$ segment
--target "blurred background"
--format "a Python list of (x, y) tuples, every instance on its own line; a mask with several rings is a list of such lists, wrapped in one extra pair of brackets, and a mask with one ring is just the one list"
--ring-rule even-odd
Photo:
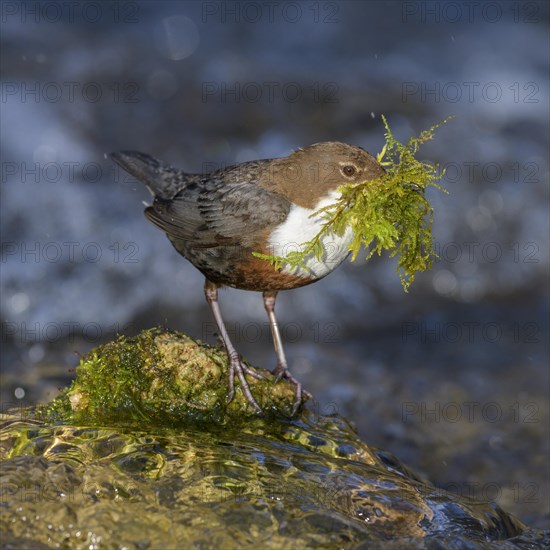
[[(286, 156), (292, 149), (325, 140), (347, 141), (377, 154), (385, 141), (380, 115), (385, 114), (398, 139), (405, 140), (450, 115), (456, 115), (421, 151), (420, 157), (448, 168), (443, 183), (450, 193), (429, 192), (435, 209), (434, 238), (439, 256), (431, 272), (420, 274), (407, 295), (403, 291), (392, 260), (386, 257), (346, 264), (318, 284), (280, 294), (278, 312), (291, 369), (317, 399), (318, 414), (340, 413), (353, 421), (364, 441), (390, 451), (444, 490), (495, 501), (533, 526), (542, 527), (548, 519), (548, 329), (549, 312), (548, 89), (549, 4), (545, 2), (317, 2), (2, 2), (1, 169), (2, 409), (50, 400), (70, 381), (80, 355), (122, 333), (130, 335), (160, 324), (215, 344), (215, 329), (203, 296), (203, 276), (173, 250), (165, 236), (144, 219), (142, 202), (150, 199), (144, 187), (114, 167), (104, 154), (123, 148), (144, 151), (187, 171), (200, 172), (252, 159)], [(260, 294), (228, 289), (221, 292), (221, 306), (236, 347), (254, 364), (271, 369), (275, 361)]]

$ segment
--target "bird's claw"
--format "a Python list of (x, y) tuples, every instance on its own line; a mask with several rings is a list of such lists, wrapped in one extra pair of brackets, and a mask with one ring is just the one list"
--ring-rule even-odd
[[(250, 387), (246, 379), (247, 374), (257, 379), (266, 380), (266, 376), (249, 367), (238, 357), (230, 357), (229, 391), (225, 403), (229, 403), (234, 399), (235, 391), (234, 381), (237, 374), (242, 390), (248, 402), (257, 413), (264, 412), (252, 394)], [(310, 393), (303, 389), (301, 384), (290, 372), (286, 366), (279, 365), (271, 372), (275, 377), (274, 382), (277, 383), (284, 378), (296, 387), (295, 397), (291, 411), (291, 416), (295, 415), (303, 401), (312, 397)]]
[(278, 383), (281, 379), (285, 379), (295, 386), (296, 389), (295, 394), (295, 398), (291, 412), (291, 416), (295, 415), (303, 401), (312, 397), (310, 393), (302, 389), (302, 385), (291, 373), (285, 365), (278, 364), (276, 368), (271, 372), (275, 377), (274, 383)]
[(233, 399), (235, 394), (234, 379), (236, 374), (239, 380), (243, 392), (248, 402), (258, 414), (259, 413), (263, 412), (262, 409), (253, 396), (245, 376), (245, 373), (257, 378), (262, 378), (262, 376), (245, 365), (238, 356), (236, 357), (233, 356), (229, 358), (230, 360), (229, 391), (226, 399), (226, 403), (230, 403)]

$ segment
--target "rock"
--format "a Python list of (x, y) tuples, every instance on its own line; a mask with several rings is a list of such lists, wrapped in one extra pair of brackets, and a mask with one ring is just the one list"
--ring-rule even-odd
[[(45, 411), (47, 416), (57, 411), (62, 419), (80, 423), (127, 423), (175, 425), (190, 420), (220, 423), (239, 422), (256, 414), (244, 396), (237, 381), (235, 383), (235, 398), (227, 404), (228, 380), (229, 376), (227, 355), (224, 350), (203, 344), (181, 333), (158, 329), (143, 330), (137, 337), (120, 336), (115, 340), (97, 348), (84, 357), (77, 368), (77, 376), (71, 387), (55, 400)], [(276, 381), (269, 371), (251, 368), (264, 378), (247, 377), (251, 390), (264, 411), (270, 415), (289, 415), (293, 405), (295, 388), (285, 380)]]
[(151, 330), (132, 338), (121, 337), (83, 357), (74, 384), (49, 405), (5, 415), (1, 433), (2, 485), (2, 523), (11, 548), (54, 546), (76, 548), (228, 548), (243, 547), (284, 548), (540, 548), (544, 537), (492, 504), (444, 493), (408, 469), (392, 455), (361, 442), (347, 421), (340, 417), (319, 417), (305, 409), (295, 419), (285, 416), (293, 402), (293, 387), (283, 382), (252, 379), (253, 391), (270, 415), (255, 416), (238, 390), (234, 403), (225, 404), (227, 365), (223, 352), (198, 343), (179, 333)]

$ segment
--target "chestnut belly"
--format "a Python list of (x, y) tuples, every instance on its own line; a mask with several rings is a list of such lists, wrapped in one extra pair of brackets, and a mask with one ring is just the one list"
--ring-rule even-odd
[(179, 253), (185, 257), (211, 281), (217, 284), (224, 285), (244, 290), (259, 291), (275, 291), (296, 288), (310, 284), (324, 277), (327, 273), (321, 276), (307, 273), (302, 270), (299, 274), (287, 273), (284, 268), (277, 270), (267, 261), (254, 257), (252, 248), (237, 246), (224, 246), (209, 248), (193, 248), (183, 241), (171, 240), (173, 245)]

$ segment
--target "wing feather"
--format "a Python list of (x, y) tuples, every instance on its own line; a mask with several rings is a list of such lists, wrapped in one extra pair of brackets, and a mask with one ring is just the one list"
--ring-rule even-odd
[(245, 245), (254, 242), (254, 233), (278, 225), (287, 217), (291, 204), (284, 196), (259, 186), (258, 182), (263, 176), (267, 161), (251, 161), (206, 174), (189, 174), (168, 165), (146, 154), (135, 151), (121, 151), (110, 155), (114, 161), (146, 185), (154, 196), (153, 204), (145, 209), (145, 216), (172, 239), (185, 241), (189, 247), (208, 248), (227, 245)]
[(145, 215), (150, 221), (166, 232), (169, 237), (185, 241), (191, 246), (199, 248), (209, 248), (219, 246), (241, 245), (252, 240), (251, 234), (276, 226), (286, 219), (291, 206), (289, 200), (276, 193), (268, 191), (254, 183), (242, 183), (222, 184), (218, 186), (208, 185), (204, 188), (196, 187), (182, 190), (170, 202), (156, 197), (152, 207), (146, 208)]

